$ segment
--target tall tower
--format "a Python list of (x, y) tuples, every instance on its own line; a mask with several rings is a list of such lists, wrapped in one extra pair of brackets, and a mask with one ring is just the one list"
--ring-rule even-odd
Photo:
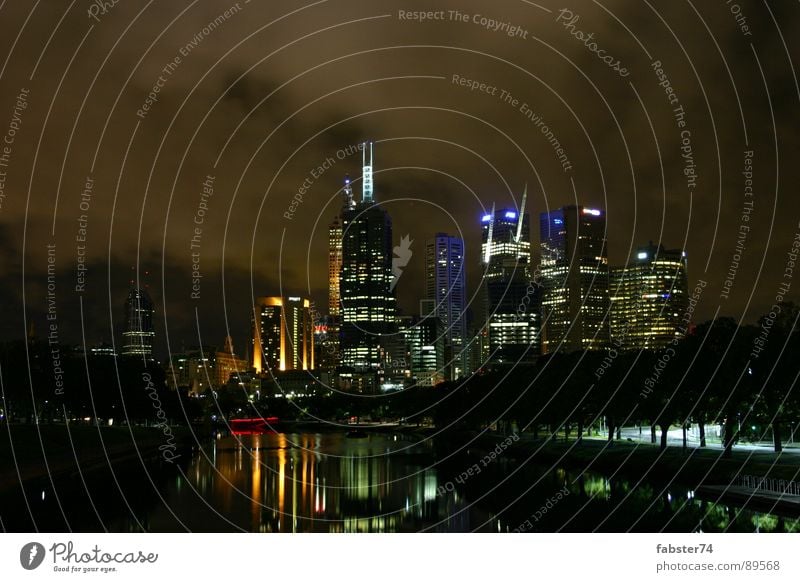
[(331, 316), (336, 317), (340, 316), (340, 278), (342, 262), (342, 235), (343, 231), (341, 217), (337, 216), (329, 226), (329, 259), (328, 264), (329, 286), (328, 311)]
[(343, 211), (342, 260), (340, 283), (341, 317), (341, 345), (342, 363), (360, 372), (381, 370), (387, 353), (387, 337), (395, 331), (395, 298), (391, 288), (392, 276), (392, 224), (388, 213), (374, 202), (372, 186), (372, 143), (364, 143), (363, 198), (361, 202)]
[(467, 373), (467, 357), (464, 351), (466, 344), (466, 281), (464, 257), (464, 239), (440, 233), (426, 243), (426, 299), (433, 302), (436, 316), (441, 323), (445, 349), (445, 361), (447, 365), (449, 380), (454, 380)]
[(146, 361), (152, 360), (154, 333), (153, 321), (154, 311), (153, 301), (145, 288), (137, 287), (132, 283), (125, 305), (125, 330), (123, 334), (123, 340), (122, 355), (139, 357)]
[(482, 216), (482, 236), (481, 255), (486, 277), (491, 278), (502, 276), (504, 265), (520, 263), (529, 271), (530, 259), (530, 222), (525, 210), (527, 195), (527, 186), (526, 186), (519, 209), (504, 209), (496, 210), (493, 204), (491, 213)]
[(314, 355), (314, 324), (311, 312), (311, 299), (299, 297), (258, 297), (254, 308), (252, 321), (253, 343), (253, 366), (258, 374), (265, 371), (310, 370), (315, 368)]
[(611, 305), (611, 338), (617, 348), (635, 350), (664, 348), (683, 333), (680, 329), (682, 319), (688, 307), (688, 291), (686, 253), (681, 250), (667, 250), (650, 242), (647, 246), (639, 247), (626, 266), (612, 269), (609, 289)]
[(489, 360), (497, 364), (510, 364), (533, 361), (540, 354), (540, 331), (539, 290), (531, 280), (530, 257), (530, 221), (525, 209), (526, 191), (519, 209), (502, 209), (493, 211), (482, 218), (482, 256), (483, 280), (482, 289), (485, 325), (484, 330), (483, 361)]
[(543, 289), (542, 306), (543, 325), (542, 344), (544, 354), (557, 351), (595, 350), (607, 348), (609, 340), (609, 325), (608, 266), (606, 242), (606, 220), (604, 211), (582, 206), (568, 206), (540, 215), (541, 241), (541, 272)]

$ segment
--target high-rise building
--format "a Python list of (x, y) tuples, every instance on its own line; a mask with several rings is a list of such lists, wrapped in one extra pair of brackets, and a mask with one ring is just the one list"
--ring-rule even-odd
[(465, 351), (466, 339), (466, 280), (464, 256), (464, 241), (460, 238), (440, 233), (426, 243), (426, 299), (433, 302), (436, 317), (441, 324), (441, 330), (444, 339), (447, 379), (453, 380), (465, 374), (468, 367), (468, 358)]
[(328, 313), (327, 317), (317, 316), (315, 324), (318, 339), (317, 348), (320, 356), (318, 362), (322, 370), (330, 373), (338, 366), (340, 358), (341, 293), (341, 281), (343, 242), (343, 213), (355, 206), (350, 178), (346, 175), (343, 190), (344, 199), (341, 210), (329, 226), (329, 249), (328, 272), (329, 277), (328, 298)]
[(530, 362), (540, 354), (540, 315), (539, 308), (540, 292), (531, 279), (530, 258), (530, 222), (525, 210), (526, 192), (519, 209), (494, 209), (482, 217), (482, 262), (483, 274), (482, 294), (485, 326), (476, 338), (480, 343), (483, 355), (483, 363), (510, 364)]
[(154, 304), (146, 289), (132, 286), (127, 297), (125, 308), (125, 329), (123, 333), (123, 340), (122, 355), (141, 358), (146, 361), (152, 360), (154, 333), (153, 319), (154, 315)]
[(328, 264), (329, 270), (329, 315), (336, 317), (340, 316), (340, 279), (342, 263), (342, 237), (343, 233), (341, 216), (337, 216), (333, 221), (329, 227), (329, 260)]
[(540, 305), (541, 295), (539, 287), (532, 282), (525, 269), (509, 267), (503, 275), (486, 281), (486, 290), (490, 311), (487, 323), (488, 361), (497, 364), (512, 364), (529, 363), (535, 360), (541, 353), (540, 338), (541, 322)]
[(668, 250), (651, 242), (636, 251), (626, 266), (613, 268), (609, 290), (611, 303), (611, 339), (616, 347), (629, 350), (656, 349), (665, 347), (681, 334), (679, 330), (682, 319), (688, 307), (688, 290), (686, 253), (681, 250)]
[(609, 324), (608, 267), (606, 240), (606, 223), (604, 211), (582, 206), (568, 206), (540, 215), (541, 253), (542, 309), (543, 326), (542, 337), (542, 349), (545, 354), (557, 351), (595, 350), (607, 348), (609, 340)]
[(502, 276), (506, 267), (510, 264), (519, 264), (529, 271), (530, 259), (530, 226), (529, 217), (525, 212), (523, 195), (523, 201), (519, 210), (509, 208), (492, 211), (482, 217), (482, 234), (481, 255), (485, 273), (484, 277), (489, 279)]
[(406, 316), (402, 323), (400, 333), (404, 339), (406, 350), (407, 386), (434, 386), (442, 381), (446, 380), (444, 372), (446, 368), (443, 325), (434, 312), (431, 311), (419, 318)]
[(192, 394), (202, 394), (207, 389), (218, 387), (215, 355), (216, 351), (214, 347), (208, 346), (197, 346), (171, 355), (170, 363), (166, 371), (168, 382), (174, 389), (185, 388)]
[(342, 364), (359, 372), (373, 371), (378, 372), (383, 368), (387, 357), (387, 337), (396, 332), (396, 305), (392, 287), (392, 224), (388, 213), (374, 202), (372, 174), (373, 162), (373, 148), (371, 143), (363, 145), (363, 193), (361, 202), (345, 209), (342, 216), (342, 263), (340, 281), (341, 323), (340, 341)]
[(310, 370), (315, 368), (314, 353), (314, 325), (310, 300), (302, 297), (258, 297), (254, 308), (252, 321), (253, 339), (253, 366), (259, 374), (267, 371)]
[(100, 343), (93, 346), (88, 349), (88, 355), (92, 357), (99, 358), (113, 358), (117, 356), (116, 352), (113, 346), (109, 344), (105, 343)]

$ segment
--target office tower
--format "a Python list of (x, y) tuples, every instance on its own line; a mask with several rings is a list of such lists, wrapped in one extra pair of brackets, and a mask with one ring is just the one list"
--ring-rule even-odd
[(253, 339), (253, 366), (258, 373), (269, 371), (306, 370), (314, 370), (314, 326), (310, 299), (298, 297), (258, 297), (254, 308), (252, 321)]
[(317, 321), (317, 342), (319, 357), (318, 362), (322, 370), (330, 373), (339, 365), (340, 355), (341, 296), (340, 291), (340, 284), (342, 264), (343, 224), (342, 214), (355, 206), (350, 178), (346, 175), (343, 191), (344, 198), (342, 208), (329, 227), (329, 262), (328, 266), (329, 282), (328, 316), (324, 318), (320, 316), (316, 317)]
[[(446, 374), (448, 380), (453, 380), (465, 374), (468, 367), (468, 358), (465, 352), (466, 338), (466, 280), (464, 258), (464, 240), (459, 238), (440, 233), (426, 243), (426, 299), (433, 302), (435, 315), (441, 323), (441, 330), (444, 337)], [(429, 315), (423, 311), (422, 316)]]
[(540, 293), (531, 278), (530, 259), (530, 226), (529, 217), (525, 212), (526, 193), (524, 192), (519, 210), (507, 209), (493, 210), (482, 217), (482, 265), (483, 271), (482, 294), (485, 326), (476, 337), (480, 344), (484, 363), (503, 364), (513, 364), (533, 361), (540, 354)]
[(404, 338), (407, 354), (406, 360), (407, 376), (407, 386), (433, 386), (447, 379), (444, 372), (446, 368), (445, 353), (445, 339), (444, 326), (432, 310), (427, 313), (423, 312), (422, 317), (414, 317), (406, 316), (401, 320), (400, 335)]
[(364, 144), (362, 152), (363, 158), (363, 201), (343, 210), (342, 261), (340, 284), (341, 318), (341, 330), (340, 335), (342, 364), (359, 372), (382, 371), (387, 355), (387, 337), (395, 333), (395, 299), (392, 289), (392, 224), (388, 213), (374, 202), (372, 177), (373, 151), (372, 144)]
[(125, 330), (123, 334), (122, 356), (139, 357), (146, 361), (152, 360), (154, 333), (153, 321), (154, 309), (152, 300), (146, 289), (136, 287), (132, 285), (125, 304)]
[(331, 224), (329, 228), (329, 314), (337, 317), (340, 313), (340, 278), (342, 259), (342, 226), (341, 217), (337, 216)]
[(542, 346), (544, 352), (605, 349), (608, 345), (609, 331), (608, 264), (607, 260), (605, 211), (579, 206), (567, 206), (540, 215), (541, 241), (542, 315), (543, 319)]
[(615, 348), (636, 350), (664, 348), (680, 335), (681, 321), (688, 307), (688, 291), (686, 253), (680, 250), (668, 250), (651, 242), (637, 250), (626, 266), (612, 269), (609, 291), (611, 302), (611, 339)]
[(492, 211), (482, 217), (482, 235), (481, 254), (485, 277), (489, 279), (503, 276), (508, 266), (519, 265), (529, 272), (530, 258), (530, 226), (529, 217), (525, 212), (525, 201), (526, 195), (524, 194), (520, 210), (512, 209), (505, 209), (495, 210), (494, 205)]
[(541, 317), (540, 310), (541, 293), (539, 287), (532, 282), (525, 269), (519, 268), (509, 268), (504, 275), (486, 281), (486, 292), (491, 311), (487, 323), (488, 361), (498, 364), (509, 364), (530, 363), (540, 355), (541, 348), (540, 343)]
[(167, 370), (167, 379), (173, 389), (186, 388), (191, 394), (202, 394), (205, 390), (218, 387), (215, 355), (216, 349), (210, 346), (198, 346), (171, 355), (169, 368)]
[(98, 358), (113, 358), (117, 356), (116, 352), (113, 346), (109, 344), (105, 343), (101, 343), (93, 346), (89, 348), (87, 355), (91, 357)]

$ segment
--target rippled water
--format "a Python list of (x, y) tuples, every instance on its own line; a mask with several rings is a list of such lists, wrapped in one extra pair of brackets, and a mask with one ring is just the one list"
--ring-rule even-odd
[[(666, 491), (649, 483), (634, 487), (630, 481), (561, 469), (551, 470), (532, 464), (523, 465), (502, 456), (483, 467), (484, 451), (473, 450), (448, 458), (448, 451), (436, 450), (430, 441), (420, 443), (398, 436), (371, 435), (364, 439), (349, 439), (340, 434), (260, 435), (220, 438), (209, 452), (200, 452), (187, 467), (185, 476), (178, 476), (166, 487), (165, 498), (170, 509), (163, 507), (145, 517), (149, 530), (170, 530), (185, 527), (194, 531), (218, 531), (295, 532), (512, 531), (520, 528), (535, 531), (699, 531), (799, 531), (798, 519), (788, 519), (697, 500), (691, 491), (673, 485)], [(466, 473), (474, 465), (481, 472)]]
[(178, 465), (125, 467), (93, 474), (82, 481), (78, 478), (29, 486), (26, 500), (0, 496), (0, 515), (7, 530), (30, 531), (35, 526), (44, 531), (109, 531), (396, 532), (435, 531), (447, 532), (570, 531), (734, 531), (741, 532), (800, 531), (800, 520), (698, 500), (692, 491), (673, 484), (641, 483), (563, 468), (552, 468), (512, 459), (508, 452), (483, 465), (486, 451), (473, 448), (452, 455), (451, 448), (402, 436), (370, 434), (366, 439), (351, 439), (342, 434), (263, 435), (225, 436), (209, 443)]

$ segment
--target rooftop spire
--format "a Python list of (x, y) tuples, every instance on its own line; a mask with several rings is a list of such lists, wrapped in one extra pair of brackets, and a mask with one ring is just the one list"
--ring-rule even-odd
[(525, 212), (525, 208), (527, 193), (527, 183), (525, 183), (518, 219), (516, 235), (515, 236), (515, 242), (520, 242), (522, 228)]
[(355, 206), (354, 198), (350, 178), (348, 174), (345, 175), (343, 194), (345, 199), (344, 206), (345, 209), (349, 209)]
[(492, 209), (490, 215), (490, 221), (488, 227), (488, 234), (487, 241), (484, 253), (484, 263), (488, 264), (491, 257), (491, 251), (495, 218), (495, 205), (493, 202)]
[(362, 203), (373, 203), (373, 142), (364, 142), (362, 145)]

